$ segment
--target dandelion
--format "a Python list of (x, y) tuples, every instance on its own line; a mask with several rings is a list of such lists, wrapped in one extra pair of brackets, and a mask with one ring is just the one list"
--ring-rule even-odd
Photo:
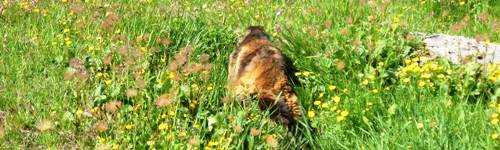
[(499, 123), (499, 119), (497, 118), (492, 119), (490, 122), (492, 125), (497, 125)]
[(322, 98), (324, 95), (324, 93), (322, 92), (320, 93), (319, 94), (319, 98)]
[(106, 141), (106, 139), (102, 137), (98, 136), (97, 138), (99, 143), (105, 143)]
[(149, 140), (151, 141), (147, 141), (146, 144), (150, 146), (154, 146), (155, 142), (156, 141)]
[(340, 98), (339, 96), (336, 96), (332, 97), (332, 98), (335, 103), (339, 103), (341, 99)]
[(349, 112), (347, 110), (343, 110), (345, 111), (342, 111), (340, 115), (345, 117), (348, 116)]
[(314, 102), (314, 105), (318, 106), (321, 105), (322, 102), (318, 100)]
[(213, 147), (218, 145), (218, 142), (212, 140), (208, 142), (207, 147)]
[(113, 80), (109, 79), (104, 81), (106, 85), (110, 85), (112, 82), (112, 81)]
[(366, 79), (362, 81), (362, 85), (368, 85), (369, 81)]
[(345, 118), (344, 116), (337, 116), (336, 119), (337, 122), (340, 122), (346, 119)]
[(494, 113), (491, 115), (491, 118), (497, 118), (499, 115), (500, 114)]
[(133, 124), (128, 124), (124, 126), (125, 128), (125, 129), (129, 130), (135, 127), (135, 125)]
[(158, 127), (159, 130), (162, 131), (169, 129), (168, 128), (168, 124), (164, 123), (161, 123)]
[(307, 116), (310, 118), (314, 118), (316, 114), (315, 113), (314, 111), (310, 110), (309, 112), (308, 110)]
[(303, 72), (302, 75), (305, 75), (303, 76), (307, 77), (311, 75), (311, 72), (307, 71)]
[(321, 105), (322, 108), (326, 108), (330, 106), (328, 106), (329, 104), (328, 103), (324, 103)]
[(418, 84), (419, 87), (423, 87), (427, 84), (423, 81), (419, 81)]
[(331, 92), (332, 91), (336, 89), (337, 87), (333, 85), (329, 85), (328, 88)]
[(491, 138), (495, 140), (498, 139), (499, 135), (498, 133), (493, 133), (492, 135), (491, 133)]
[(423, 75), (422, 73), (422, 78), (424, 78), (428, 79), (432, 77), (432, 74), (428, 73), (424, 73)]

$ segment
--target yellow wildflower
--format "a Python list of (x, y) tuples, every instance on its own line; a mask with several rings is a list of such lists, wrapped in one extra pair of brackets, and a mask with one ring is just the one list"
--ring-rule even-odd
[(310, 111), (309, 110), (307, 114), (309, 118), (314, 118), (315, 116), (315, 112), (311, 110)]
[(497, 118), (499, 115), (497, 113), (493, 113), (491, 116), (491, 118)]
[(307, 76), (311, 75), (311, 72), (306, 71), (302, 73), (305, 77), (309, 77)]
[(168, 129), (168, 124), (164, 123), (161, 123), (158, 127), (159, 130), (164, 130)]
[(491, 136), (492, 139), (496, 139), (500, 136), (499, 135), (498, 133), (495, 133), (491, 134)]
[(328, 89), (331, 91), (335, 90), (336, 88), (336, 86), (330, 85), (329, 85)]
[(174, 79), (175, 77), (175, 73), (174, 72), (170, 72), (168, 78), (170, 79)]
[(418, 84), (419, 87), (423, 87), (427, 84), (423, 81), (419, 81)]
[(499, 119), (495, 118), (493, 119), (489, 122), (493, 125), (497, 125), (499, 121)]
[(422, 73), (422, 78), (426, 78), (427, 79), (432, 77), (432, 74), (428, 73), (424, 73), (423, 75)]
[(152, 140), (148, 141), (147, 140), (147, 145), (152, 146), (155, 144), (155, 141), (150, 141)]
[(410, 82), (410, 79), (409, 78), (405, 78), (402, 80), (405, 84), (406, 83)]
[(341, 121), (345, 120), (345, 116), (337, 116), (336, 119), (337, 122), (341, 122)]
[(112, 82), (112, 80), (106, 80), (104, 81), (106, 85), (110, 85)]
[(314, 105), (318, 105), (317, 106), (321, 105), (322, 102), (318, 100), (314, 102)]
[(369, 81), (366, 79), (362, 81), (363, 86), (364, 85), (368, 85)]
[(98, 137), (98, 142), (101, 143), (105, 143), (106, 141), (106, 139), (102, 137), (98, 136), (97, 139)]
[(404, 64), (408, 65), (412, 62), (411, 61), (410, 59), (407, 59), (403, 61), (406, 63)]
[(135, 125), (131, 124), (127, 124), (129, 125), (125, 125), (125, 129), (129, 130), (133, 128), (134, 128)]
[(339, 103), (340, 101), (340, 97), (339, 96), (336, 96), (332, 97), (332, 98), (335, 103)]
[(340, 115), (344, 117), (345, 117), (350, 113), (346, 110), (345, 110), (343, 111), (342, 111)]

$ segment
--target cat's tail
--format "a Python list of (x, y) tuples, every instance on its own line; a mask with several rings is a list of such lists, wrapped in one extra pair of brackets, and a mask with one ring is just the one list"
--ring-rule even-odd
[(261, 93), (259, 96), (259, 106), (261, 110), (270, 109), (272, 113), (271, 114), (271, 118), (276, 121), (280, 122), (287, 126), (290, 129), (295, 128), (297, 121), (297, 120), (302, 114), (300, 108), (300, 104), (298, 103), (296, 94), (293, 92), (284, 91), (281, 96), (275, 96), (272, 94), (265, 93)]

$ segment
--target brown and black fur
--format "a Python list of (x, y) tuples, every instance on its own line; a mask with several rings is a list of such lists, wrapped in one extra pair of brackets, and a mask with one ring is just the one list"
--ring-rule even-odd
[(263, 28), (259, 26), (252, 26), (247, 29), (248, 33), (240, 43), (235, 51), (231, 53), (229, 60), (229, 65), (228, 88), (233, 96), (240, 98), (255, 96), (259, 99), (259, 106), (261, 110), (269, 109), (276, 110), (271, 114), (273, 119), (286, 125), (290, 128), (295, 125), (298, 118), (301, 114), (300, 105), (291, 84), (293, 75), (289, 74), (294, 70), (291, 63), (287, 59), (280, 50), (273, 46)]

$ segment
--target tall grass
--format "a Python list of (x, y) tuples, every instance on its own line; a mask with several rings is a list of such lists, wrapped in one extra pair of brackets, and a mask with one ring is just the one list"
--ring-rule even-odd
[[(344, 0), (328, 1), (155, 1), (148, 0), (134, 1), (65, 0), (59, 1), (4, 1), (0, 5), (0, 147), (8, 149), (23, 148), (62, 148), (143, 149), (147, 148), (194, 149), (290, 149), (304, 148), (325, 149), (498, 149), (500, 132), (499, 117), (498, 63), (484, 67), (477, 64), (455, 65), (440, 59), (423, 62), (426, 52), (419, 38), (412, 32), (443, 33), (466, 36), (489, 42), (499, 42), (499, 6), (497, 1), (427, 1), (423, 0), (395, 1)], [(268, 112), (261, 112), (253, 100), (247, 107), (226, 96), (227, 57), (234, 49), (245, 28), (251, 25), (263, 25), (272, 36), (272, 40), (294, 62), (301, 84), (295, 87), (305, 113), (300, 122), (315, 129), (293, 133), (269, 119)]]

